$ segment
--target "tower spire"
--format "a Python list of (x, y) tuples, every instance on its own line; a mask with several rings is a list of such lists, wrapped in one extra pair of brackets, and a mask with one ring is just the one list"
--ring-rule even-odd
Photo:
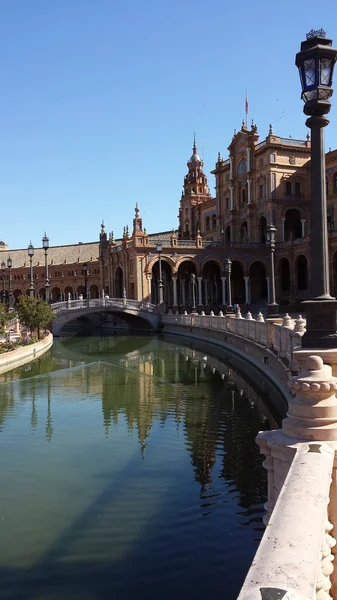
[(193, 154), (196, 155), (197, 153), (196, 138), (196, 134), (194, 133), (193, 151)]

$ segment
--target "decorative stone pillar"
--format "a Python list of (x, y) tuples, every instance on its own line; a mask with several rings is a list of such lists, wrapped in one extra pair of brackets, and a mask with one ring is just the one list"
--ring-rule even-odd
[(244, 278), (245, 284), (245, 304), (250, 304), (250, 295), (249, 284), (250, 280), (249, 276), (245, 276)]
[(246, 148), (246, 152), (247, 168), (247, 172), (250, 172), (251, 168), (250, 159), (251, 150), (250, 148)]
[(251, 179), (247, 179), (247, 203), (249, 206), (252, 202), (251, 201)]
[(269, 276), (266, 276), (267, 286), (267, 303), (270, 304), (270, 280)]
[(177, 276), (172, 276), (173, 292), (173, 306), (176, 307), (178, 306), (177, 297)]
[(222, 305), (225, 306), (227, 305), (226, 288), (226, 277), (221, 277), (222, 285)]
[(234, 187), (232, 186), (229, 187), (230, 193), (230, 210), (233, 210), (234, 208)]
[(151, 305), (152, 302), (152, 289), (151, 285), (152, 281), (152, 275), (150, 274), (147, 275), (148, 285), (148, 300)]
[(306, 219), (301, 219), (301, 237), (304, 238), (305, 238), (305, 229)]
[(185, 278), (181, 278), (180, 280), (181, 288), (181, 299), (182, 305), (184, 305), (186, 304), (185, 287)]
[(233, 177), (233, 160), (231, 156), (229, 158), (230, 173), (229, 174), (231, 180)]
[(282, 240), (284, 243), (285, 239), (285, 220), (287, 219), (283, 218), (282, 219)]
[(198, 285), (198, 306), (202, 306), (203, 305), (202, 298), (202, 277), (197, 277)]

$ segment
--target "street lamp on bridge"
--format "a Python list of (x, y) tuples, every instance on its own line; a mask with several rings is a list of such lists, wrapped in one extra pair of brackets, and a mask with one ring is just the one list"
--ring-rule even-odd
[(9, 287), (8, 300), (9, 298), (8, 305), (8, 309), (12, 311), (13, 305), (12, 289), (11, 284), (11, 276), (12, 260), (10, 256), (7, 259), (7, 267), (9, 271)]
[(2, 303), (5, 304), (6, 295), (5, 286), (5, 275), (6, 265), (5, 261), (2, 261), (1, 265), (2, 275)]
[(158, 254), (159, 264), (159, 282), (158, 286), (159, 294), (158, 293), (159, 301), (159, 305), (163, 304), (163, 288), (162, 269), (161, 258), (161, 254), (163, 250), (163, 246), (161, 242), (158, 242), (156, 248)]
[(50, 286), (48, 268), (48, 255), (49, 243), (49, 239), (46, 235), (46, 231), (45, 234), (43, 238), (42, 237), (42, 242), (43, 248), (45, 252), (45, 299), (48, 303), (49, 301), (49, 290)]
[(326, 38), (325, 30), (321, 29), (316, 31), (312, 30), (306, 35), (306, 40), (301, 43), (301, 50), (296, 56), (296, 65), (299, 69), (304, 105), (303, 112), (310, 117), (306, 120), (306, 124), (311, 130), (311, 224), (310, 267), (311, 299), (303, 303), (306, 309), (307, 329), (302, 339), (302, 347), (325, 348), (332, 348), (337, 346), (337, 324), (336, 320), (337, 300), (330, 295), (329, 274), (328, 239), (325, 161), (324, 128), (330, 122), (325, 115), (330, 111), (331, 105), (329, 100), (333, 92), (332, 87), (333, 71), (337, 56), (337, 50), (332, 47), (332, 40)]
[(233, 313), (232, 299), (231, 280), (231, 274), (232, 262), (229, 256), (226, 260), (225, 266), (226, 270), (228, 287), (227, 302), (226, 309), (226, 313)]
[(30, 243), (28, 247), (28, 254), (30, 261), (30, 287), (29, 294), (30, 296), (34, 296), (34, 291), (33, 272), (33, 267), (32, 262), (34, 254), (34, 248), (30, 240)]
[(193, 272), (191, 275), (192, 293), (192, 311), (193, 313), (197, 313), (196, 304), (196, 276)]
[(87, 263), (85, 263), (83, 264), (84, 278), (85, 296), (85, 299), (88, 299), (88, 286), (87, 282), (88, 272), (88, 268)]
[(270, 266), (269, 289), (269, 301), (267, 309), (267, 314), (268, 318), (276, 318), (279, 316), (278, 305), (276, 302), (275, 291), (275, 279), (274, 258), (276, 234), (277, 229), (271, 223), (266, 230), (266, 242), (270, 249)]

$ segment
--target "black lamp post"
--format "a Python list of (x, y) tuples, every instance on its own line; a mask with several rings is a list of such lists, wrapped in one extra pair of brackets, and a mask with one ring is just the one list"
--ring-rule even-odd
[(329, 275), (328, 240), (325, 168), (324, 127), (330, 122), (325, 115), (330, 111), (331, 105), (329, 100), (333, 92), (331, 87), (332, 83), (333, 71), (337, 56), (337, 50), (332, 47), (332, 40), (326, 38), (325, 31), (321, 29), (317, 31), (311, 30), (307, 35), (305, 41), (301, 43), (301, 50), (296, 56), (296, 65), (299, 69), (302, 89), (301, 96), (304, 102), (304, 113), (310, 117), (306, 120), (306, 124), (311, 130), (311, 230), (310, 263), (310, 279), (312, 298), (304, 303), (306, 310), (307, 330), (302, 339), (302, 347), (325, 348), (337, 347), (337, 300), (330, 295)]
[(5, 275), (6, 265), (5, 261), (2, 261), (1, 265), (2, 275), (2, 303), (5, 304), (6, 295), (5, 286)]
[(32, 262), (34, 254), (34, 248), (31, 242), (30, 243), (28, 247), (28, 254), (30, 261), (30, 287), (29, 294), (30, 296), (34, 296), (34, 291), (33, 272), (33, 267)]
[(163, 248), (162, 242), (158, 242), (156, 248), (158, 254), (159, 260), (159, 282), (158, 286), (159, 292), (159, 304), (160, 306), (163, 302), (163, 287), (162, 272), (161, 255)]
[(88, 287), (87, 282), (88, 268), (87, 263), (85, 263), (83, 264), (84, 278), (85, 295), (85, 299), (88, 299)]
[(226, 258), (226, 271), (227, 277), (228, 289), (227, 300), (226, 313), (233, 313), (232, 299), (231, 286), (231, 272), (232, 262), (230, 258)]
[(45, 252), (45, 299), (48, 303), (49, 301), (49, 290), (50, 286), (48, 268), (48, 255), (49, 243), (49, 239), (46, 235), (46, 231), (45, 234), (43, 238), (42, 237), (42, 242), (43, 248)]
[(11, 276), (12, 260), (10, 256), (7, 259), (7, 267), (9, 271), (9, 292), (8, 296), (9, 300), (8, 307), (9, 310), (12, 310), (13, 306), (12, 290), (11, 283)]
[(197, 312), (196, 307), (196, 276), (193, 272), (191, 275), (192, 293), (192, 304), (193, 304), (192, 308), (192, 312), (195, 313)]
[(275, 244), (276, 232), (276, 228), (272, 224), (267, 227), (266, 232), (266, 242), (270, 249), (270, 266), (269, 289), (269, 301), (267, 309), (267, 314), (268, 318), (277, 318), (279, 315), (278, 308), (278, 304), (276, 303), (275, 290), (275, 277), (274, 260)]

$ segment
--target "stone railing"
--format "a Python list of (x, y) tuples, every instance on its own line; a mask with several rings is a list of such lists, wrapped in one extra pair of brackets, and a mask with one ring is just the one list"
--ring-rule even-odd
[[(289, 382), (294, 394), (289, 401), (289, 410), (280, 430), (260, 432), (256, 440), (266, 458), (264, 465), (268, 472), (268, 501), (266, 505), (267, 514), (265, 520), (267, 527), (239, 596), (239, 600), (252, 600), (266, 598), (292, 598), (296, 600), (314, 599), (319, 600), (337, 599), (337, 579), (333, 569), (336, 550), (337, 522), (336, 454), (337, 446), (337, 378), (333, 376), (331, 367), (323, 364), (322, 357), (314, 355), (307, 358), (306, 369)], [(304, 353), (300, 348), (298, 354)]]
[(95, 299), (69, 300), (52, 304), (51, 306), (56, 314), (70, 310), (75, 310), (84, 309), (117, 307), (118, 308), (127, 308), (142, 311), (156, 313), (157, 311), (157, 306), (148, 302), (144, 302), (126, 298), (99, 298)]
[(297, 363), (294, 357), (294, 349), (301, 346), (301, 338), (305, 331), (305, 322), (300, 315), (295, 321), (288, 314), (278, 322), (272, 321), (265, 321), (263, 316), (260, 312), (254, 320), (251, 313), (247, 313), (246, 318), (242, 317), (241, 313), (235, 316), (224, 315), (221, 311), (217, 317), (211, 311), (211, 315), (199, 314), (169, 314), (161, 316), (163, 325), (179, 325), (196, 328), (207, 329), (226, 332), (238, 337), (249, 340), (254, 343), (272, 352), (281, 359), (284, 364), (292, 371), (297, 371)]

